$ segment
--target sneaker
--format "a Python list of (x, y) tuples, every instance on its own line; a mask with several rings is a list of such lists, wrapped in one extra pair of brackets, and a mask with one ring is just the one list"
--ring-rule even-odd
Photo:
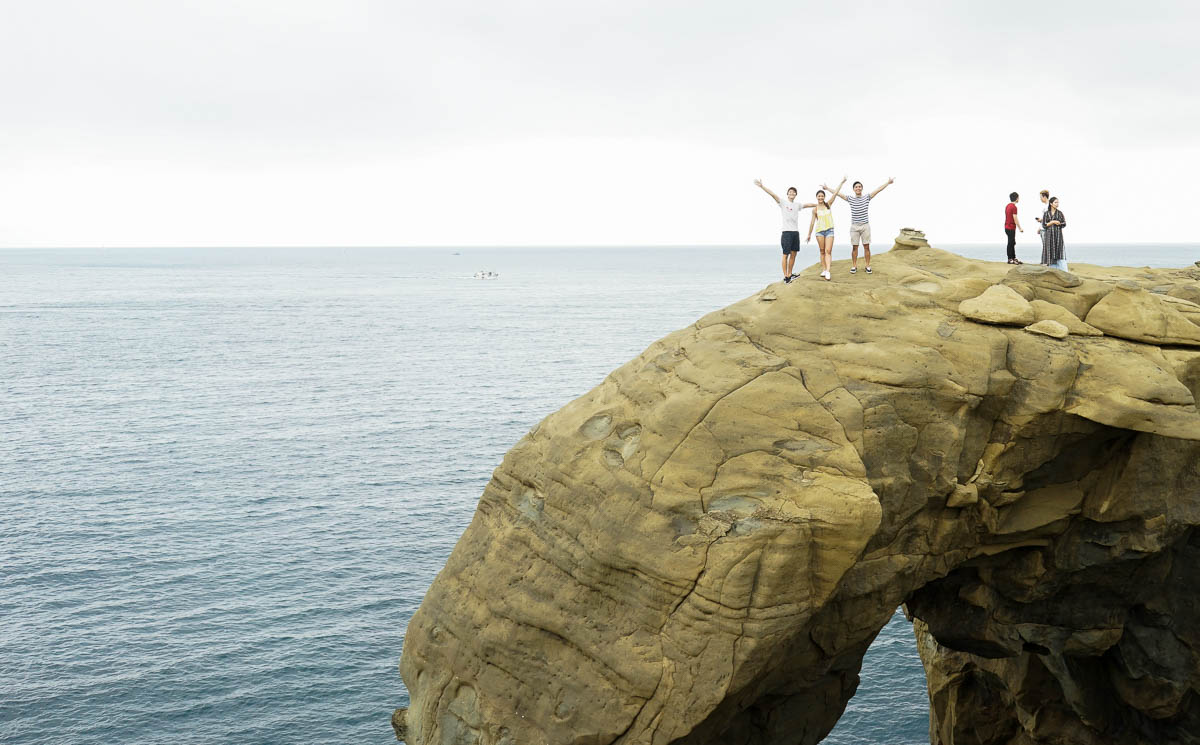
[(852, 274), (856, 274), (857, 270), (856, 267), (852, 267), (849, 273)]
[(865, 268), (866, 273), (870, 274), (871, 272), (872, 274), (872, 270), (870, 266), (869, 266)]
[(790, 275), (792, 276), (788, 276), (784, 277), (783, 281), (786, 283), (790, 283), (791, 282), (794, 275)]
[(831, 279), (831, 275), (830, 271), (826, 270), (821, 273), (822, 277), (827, 280), (827, 281)]
[(794, 273), (790, 275), (791, 279), (795, 279), (799, 277), (800, 275)]

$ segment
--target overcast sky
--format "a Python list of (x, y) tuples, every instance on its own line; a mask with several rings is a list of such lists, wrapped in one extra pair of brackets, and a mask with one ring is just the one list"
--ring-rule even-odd
[(776, 244), (778, 211), (751, 183), (758, 176), (779, 193), (795, 184), (803, 197), (844, 174), (873, 188), (892, 176), (897, 180), (871, 207), (876, 240), (887, 244), (900, 226), (922, 227), (934, 243), (1001, 241), (1007, 193), (1017, 190), (1031, 247), (1039, 188), (1060, 195), (1070, 241), (1200, 241), (1192, 214), (1200, 200), (1200, 57), (1193, 48), (1200, 18), (1196, 3), (765, 2), (625, 1), (377, 2), (373, 0), (0, 0), (0, 246)]

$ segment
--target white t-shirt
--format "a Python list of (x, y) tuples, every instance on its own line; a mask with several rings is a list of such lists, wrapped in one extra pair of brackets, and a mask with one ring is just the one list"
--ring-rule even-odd
[(799, 231), (798, 221), (802, 206), (799, 201), (790, 201), (785, 198), (780, 199), (779, 204), (782, 216), (782, 231)]

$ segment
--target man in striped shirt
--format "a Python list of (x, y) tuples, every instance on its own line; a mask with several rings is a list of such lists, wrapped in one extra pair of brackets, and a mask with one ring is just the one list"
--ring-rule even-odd
[(863, 185), (861, 181), (854, 182), (853, 186), (854, 196), (838, 195), (848, 202), (851, 208), (851, 226), (850, 230), (852, 267), (850, 273), (854, 275), (857, 271), (858, 251), (860, 241), (863, 246), (866, 264), (865, 271), (871, 273), (871, 259), (870, 248), (871, 234), (868, 217), (869, 202), (885, 188), (894, 182), (894, 178), (890, 177), (886, 182), (868, 195), (863, 196)]

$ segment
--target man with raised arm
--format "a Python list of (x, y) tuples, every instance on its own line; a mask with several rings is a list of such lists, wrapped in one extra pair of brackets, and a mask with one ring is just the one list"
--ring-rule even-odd
[(867, 195), (863, 196), (863, 185), (861, 181), (854, 182), (853, 186), (854, 196), (839, 195), (851, 206), (851, 226), (850, 231), (852, 267), (850, 273), (855, 274), (857, 270), (859, 243), (862, 242), (866, 264), (865, 271), (871, 273), (871, 255), (870, 251), (871, 233), (868, 216), (869, 202), (890, 184), (894, 183), (894, 178), (890, 177), (885, 183)]
[(762, 184), (761, 179), (757, 179), (753, 182), (773, 199), (780, 207), (782, 218), (782, 226), (781, 245), (783, 254), (781, 266), (785, 283), (789, 283), (796, 276), (793, 272), (795, 260), (800, 244), (799, 239), (798, 220), (800, 212), (815, 205), (810, 203), (802, 204), (795, 201), (798, 192), (795, 187), (789, 187), (786, 193), (787, 200), (782, 200), (773, 192)]

